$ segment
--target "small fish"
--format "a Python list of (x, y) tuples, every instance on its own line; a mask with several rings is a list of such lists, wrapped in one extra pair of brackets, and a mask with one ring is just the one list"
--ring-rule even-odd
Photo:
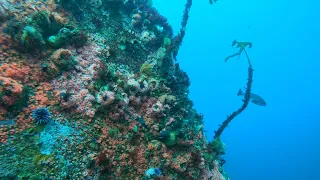
[(218, 1), (216, 0), (209, 0), (209, 3), (212, 4), (213, 4), (213, 1), (216, 2)]
[(0, 120), (0, 125), (12, 126), (15, 125), (14, 119), (9, 119), (11, 120)]
[(161, 130), (160, 133), (159, 139), (165, 139), (170, 137), (170, 135), (171, 131), (169, 130)]
[[(256, 94), (251, 93), (250, 96), (251, 102), (257, 105), (262, 106), (266, 106), (266, 103), (263, 98)], [(244, 96), (245, 94), (245, 92), (244, 94), (240, 88), (237, 95), (240, 96)]]
[(138, 121), (143, 127), (147, 128), (147, 126), (144, 119), (143, 118), (139, 118)]

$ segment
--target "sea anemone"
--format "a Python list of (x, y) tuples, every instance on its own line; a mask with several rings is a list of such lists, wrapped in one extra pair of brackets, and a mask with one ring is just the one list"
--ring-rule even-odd
[(32, 111), (32, 115), (31, 113), (33, 120), (34, 118), (35, 123), (40, 124), (47, 124), (51, 118), (52, 115), (51, 114), (47, 109), (48, 108), (46, 108), (40, 107), (42, 108), (38, 108)]

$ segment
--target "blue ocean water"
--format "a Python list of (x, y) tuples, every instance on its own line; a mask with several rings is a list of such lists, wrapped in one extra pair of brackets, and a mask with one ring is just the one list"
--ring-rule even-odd
[[(234, 39), (241, 41), (252, 41), (253, 47), (248, 50), (254, 70), (252, 92), (261, 95), (267, 102), (267, 107), (261, 107), (251, 103), (245, 111), (235, 119), (225, 131), (221, 137), (227, 148), (225, 158), (227, 162), (224, 167), (232, 180), (278, 180), (282, 179), (299, 180), (320, 180), (320, 160), (320, 73), (319, 50), (320, 34), (319, 11), (320, 3), (312, 0), (301, 1), (291, 0), (267, 1), (245, 0), (221, 0), (210, 6), (207, 0), (193, 1), (185, 39), (178, 56), (178, 60), (181, 66), (188, 74), (191, 80), (190, 97), (195, 103), (195, 107), (204, 117), (208, 139), (212, 138), (214, 131), (227, 115), (241, 106), (241, 97), (236, 96), (238, 90), (246, 85), (247, 73), (247, 63), (245, 57), (230, 59), (226, 64), (223, 59), (237, 50), (230, 45)], [(176, 30), (178, 30), (185, 0), (154, 0), (154, 5), (165, 15)]]

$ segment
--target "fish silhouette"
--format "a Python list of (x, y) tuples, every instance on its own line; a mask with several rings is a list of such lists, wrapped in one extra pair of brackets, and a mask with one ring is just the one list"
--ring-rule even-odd
[(11, 119), (7, 120), (0, 120), (0, 125), (12, 126), (15, 125), (14, 119)]
[(213, 1), (216, 2), (218, 1), (216, 0), (209, 0), (209, 3), (212, 4), (213, 4)]
[[(257, 105), (262, 106), (266, 106), (266, 103), (264, 99), (258, 95), (256, 94), (251, 93), (250, 96), (250, 98), (251, 102)], [(244, 96), (245, 94), (240, 88), (237, 95), (240, 96)]]

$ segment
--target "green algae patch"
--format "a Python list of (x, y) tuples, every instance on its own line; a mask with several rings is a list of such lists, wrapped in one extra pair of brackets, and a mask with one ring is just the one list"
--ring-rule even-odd
[(174, 132), (170, 132), (169, 137), (164, 140), (164, 143), (168, 146), (172, 146), (177, 144), (178, 140), (176, 136), (176, 133)]
[(149, 77), (154, 75), (153, 71), (152, 70), (152, 66), (150, 64), (146, 63), (142, 64), (142, 65), (140, 69), (140, 72), (145, 75)]
[(41, 164), (41, 161), (46, 161), (51, 157), (48, 155), (43, 154), (39, 154), (35, 156), (34, 155), (33, 162), (35, 166), (39, 165), (39, 161)]

